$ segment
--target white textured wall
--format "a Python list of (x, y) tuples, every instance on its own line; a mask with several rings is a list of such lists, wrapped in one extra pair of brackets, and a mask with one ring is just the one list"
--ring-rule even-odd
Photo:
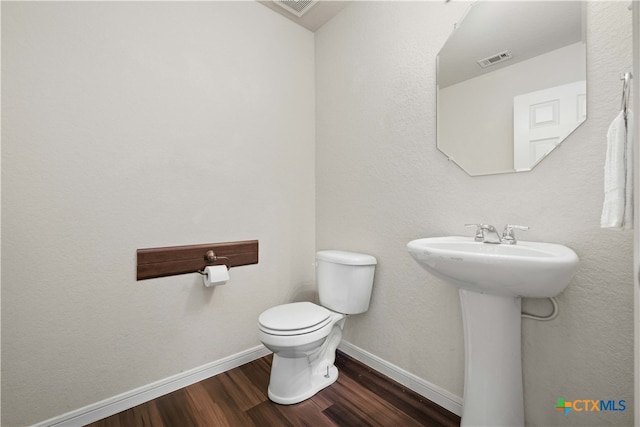
[[(577, 252), (581, 260), (576, 276), (559, 300), (560, 316), (552, 322), (523, 321), (523, 336), (526, 421), (528, 425), (633, 425), (633, 351), (632, 232), (600, 230), (606, 129), (620, 107), (620, 73), (631, 69), (631, 17), (627, 2), (590, 2), (587, 7), (588, 119), (562, 146), (530, 173), (470, 177), (436, 149), (435, 56), (468, 4), (452, 2), (358, 2), (351, 5), (316, 33), (316, 173), (317, 209), (316, 236), (318, 248), (335, 247), (374, 254), (379, 260), (370, 311), (348, 319), (344, 339), (460, 396), (463, 392), (463, 337), (458, 295), (454, 288), (423, 271), (409, 256), (404, 245), (413, 238), (444, 235), (472, 235), (463, 223), (483, 221), (500, 227), (508, 222), (532, 227), (521, 239), (565, 243)], [(625, 412), (573, 413), (565, 417), (553, 408), (559, 396), (568, 399), (626, 399), (628, 408)], [(526, 300), (523, 308), (545, 314), (547, 302)]]
[[(313, 286), (314, 222), (314, 75), (313, 35), (255, 2), (72, 2), (3, 3), (2, 9), (2, 426), (32, 424), (259, 345), (255, 323), (261, 310), (300, 297)], [(136, 248), (232, 241), (258, 238), (260, 245), (260, 264), (232, 269), (227, 286), (204, 290), (199, 275), (192, 274), (135, 282)]]

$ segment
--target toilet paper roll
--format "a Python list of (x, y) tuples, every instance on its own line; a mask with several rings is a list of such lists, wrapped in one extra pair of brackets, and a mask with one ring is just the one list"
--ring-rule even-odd
[(217, 265), (215, 266), (209, 266), (205, 267), (203, 276), (203, 280), (204, 286), (208, 287), (212, 287), (226, 284), (229, 279), (229, 275), (227, 267), (224, 265)]

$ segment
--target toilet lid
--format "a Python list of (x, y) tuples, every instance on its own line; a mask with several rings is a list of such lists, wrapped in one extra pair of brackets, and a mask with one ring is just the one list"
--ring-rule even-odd
[(331, 312), (325, 308), (309, 302), (297, 302), (276, 306), (265, 311), (260, 315), (258, 320), (261, 329), (266, 332), (281, 335), (294, 335), (312, 332), (321, 328), (330, 322)]

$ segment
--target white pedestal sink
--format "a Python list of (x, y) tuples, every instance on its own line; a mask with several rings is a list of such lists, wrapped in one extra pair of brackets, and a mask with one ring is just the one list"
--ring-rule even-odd
[(416, 261), (428, 271), (459, 288), (463, 319), (465, 348), (465, 376), (462, 426), (524, 426), (524, 412), (521, 358), (521, 297), (545, 298), (555, 296), (565, 289), (572, 277), (579, 260), (574, 251), (562, 245), (545, 243), (521, 241), (514, 245), (481, 243), (467, 237), (450, 236), (412, 240), (407, 246), (409, 252)]

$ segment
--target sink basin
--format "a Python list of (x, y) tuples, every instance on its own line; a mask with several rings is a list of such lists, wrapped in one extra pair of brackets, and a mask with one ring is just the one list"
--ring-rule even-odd
[(449, 236), (445, 237), (422, 238), (410, 241), (407, 246), (409, 252), (418, 263), (432, 274), (462, 289), (499, 296), (544, 298), (556, 296), (564, 290), (571, 280), (578, 263), (578, 257), (573, 250), (562, 245), (549, 243), (521, 241), (514, 245), (502, 244), (490, 244), (474, 241), (472, 237)]

